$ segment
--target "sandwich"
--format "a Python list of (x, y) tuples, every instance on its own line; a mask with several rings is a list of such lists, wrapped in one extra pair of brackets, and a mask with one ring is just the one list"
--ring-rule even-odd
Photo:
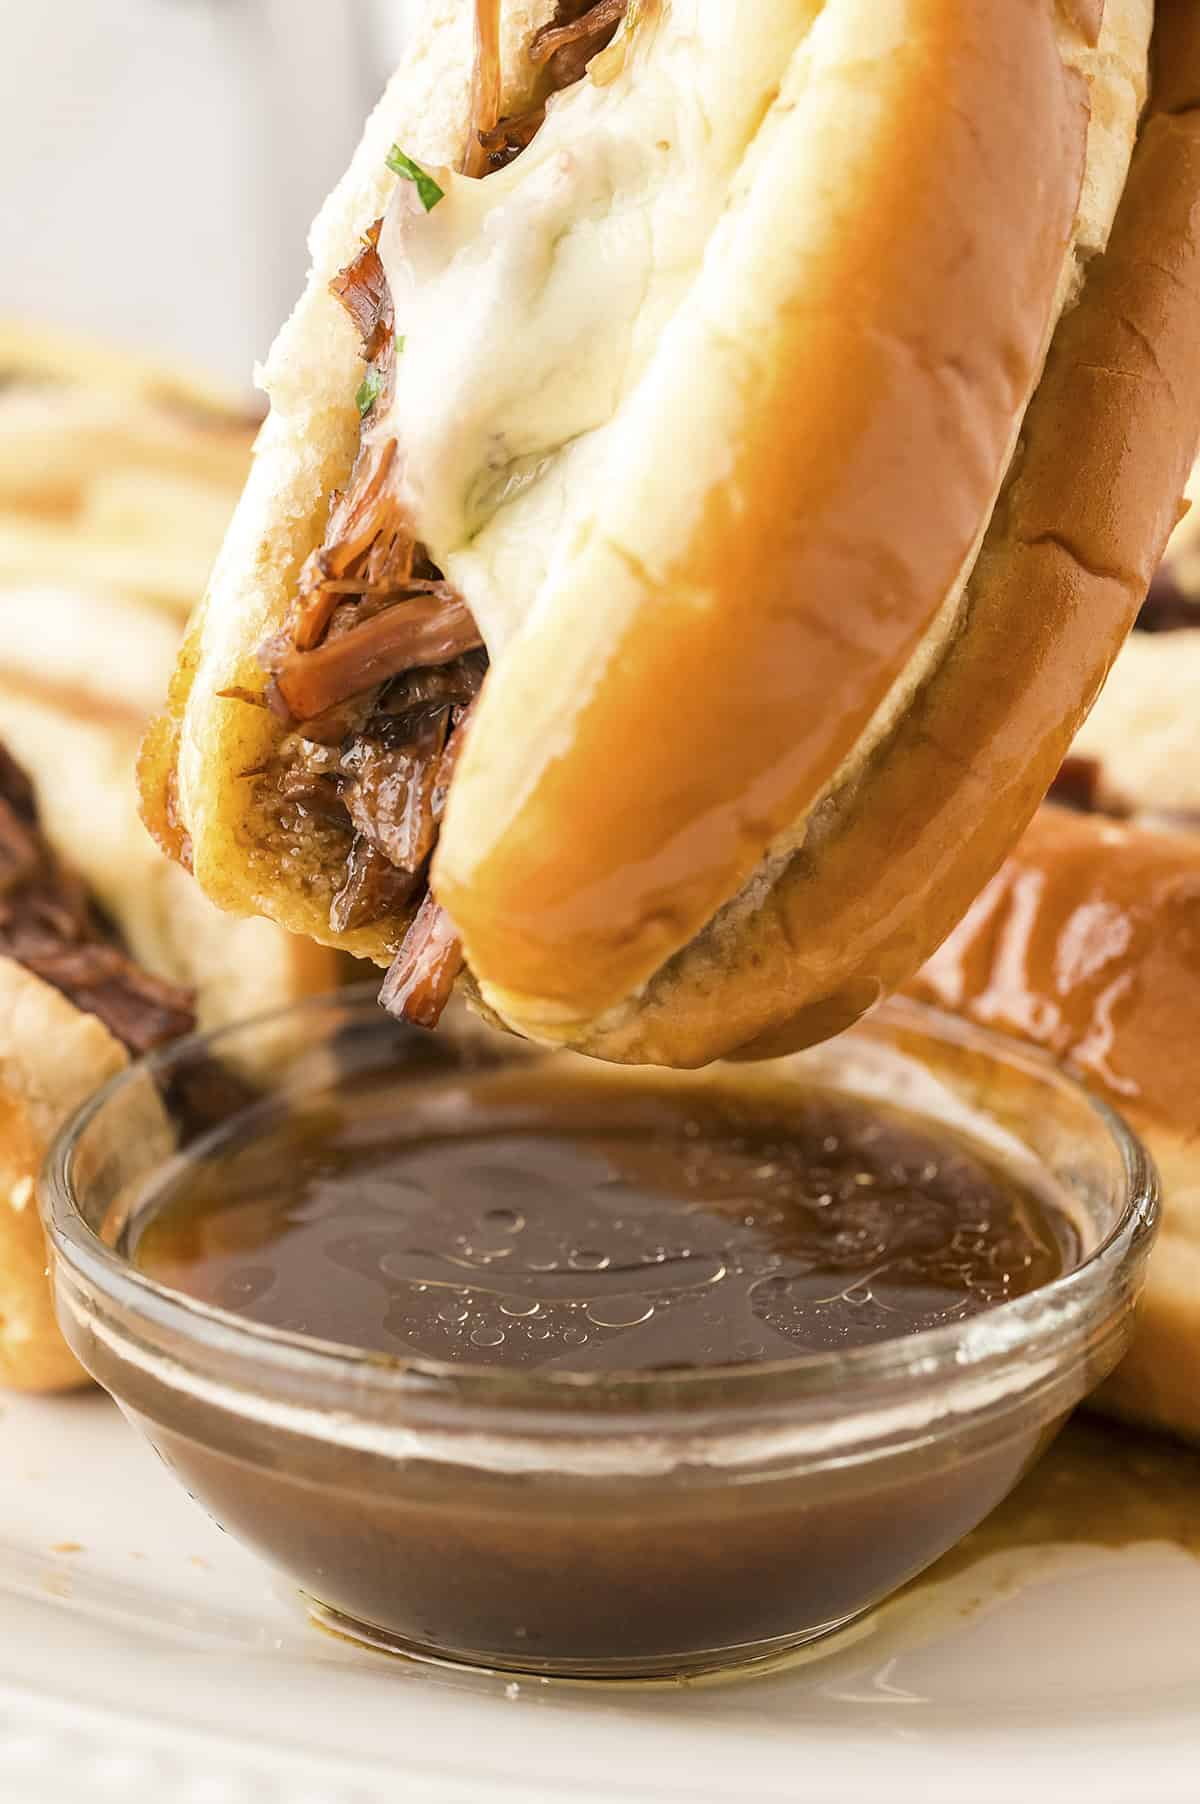
[(49, 1140), (77, 1105), (130, 1060), (193, 1030), (284, 1005), (337, 983), (337, 956), (261, 920), (232, 921), (207, 901), (186, 873), (160, 856), (138, 819), (135, 777), (137, 750), (152, 695), (160, 693), (176, 653), (178, 630), (152, 605), (46, 587), (0, 591), (0, 1235), (0, 1385), (32, 1390), (60, 1389), (86, 1380), (56, 1329), (46, 1271), (46, 1253), (33, 1189)]
[(1174, 537), (1131, 636), (1052, 790), (1052, 804), (1042, 808), (1010, 857), (911, 986), (918, 997), (1038, 1045), (1072, 1067), (1130, 1122), (1152, 1154), (1163, 1182), (1163, 1226), (1149, 1266), (1134, 1347), (1096, 1401), (1122, 1417), (1200, 1442), (1200, 1062), (1200, 709), (1200, 575), (1195, 556), (1196, 517), (1190, 514)]
[(439, 0), (425, 20), (313, 231), (310, 281), (264, 369), (270, 405), (248, 482), (141, 763), (146, 821), (216, 902), (386, 965), (385, 1005), (431, 1026), (457, 984), (485, 1017), (530, 1038), (612, 1060), (682, 1066), (785, 1050), (837, 1032), (910, 976), (959, 919), (1030, 820), (1128, 632), (1179, 512), (1197, 435), (1200, 382), (1200, 22), (1182, 0), (658, 0)]
[(174, 662), (178, 644), (177, 626), (147, 602), (90, 596), (64, 587), (0, 588), (0, 738), (32, 774), (38, 789), (41, 818), (48, 840), (119, 929), (133, 957), (147, 970), (194, 991), (198, 1026), (209, 1030), (333, 987), (341, 974), (337, 954), (260, 919), (234, 920), (213, 906), (183, 869), (163, 857), (143, 828), (138, 812), (136, 769), (140, 740)]
[(129, 1060), (193, 1029), (191, 993), (137, 967), (80, 879), (60, 863), (42, 832), (32, 784), (6, 748), (0, 748), (0, 861), (4, 870), (0, 903), (0, 1383), (30, 1389), (56, 1389), (81, 1381), (83, 1376), (57, 1332), (46, 1274), (46, 1255), (34, 1195), (35, 1177), (50, 1137), (66, 1116)]
[(1193, 829), (1131, 821), (1048, 803), (1040, 810), (1019, 845), (911, 986), (917, 997), (1039, 1046), (1074, 1070), (1129, 1121), (1157, 1163), (1163, 1186), (1163, 1223), (1150, 1262), (1134, 1346), (1095, 1401), (1124, 1418), (1200, 1441), (1200, 1109), (1196, 1034), (1200, 1016), (1200, 817)]

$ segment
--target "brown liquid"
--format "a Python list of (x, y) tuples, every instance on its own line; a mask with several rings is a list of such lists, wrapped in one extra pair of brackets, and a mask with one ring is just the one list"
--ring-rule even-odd
[(648, 1371), (776, 1361), (893, 1338), (963, 1319), (1053, 1280), (1078, 1256), (1072, 1225), (966, 1141), (930, 1132), (901, 1113), (815, 1093), (709, 1087), (672, 1090), (668, 1082), (541, 1078), (514, 1072), (413, 1086), (400, 1104), (388, 1079), (309, 1099), (289, 1114), (255, 1112), (181, 1164), (141, 1212), (132, 1237), (135, 1263), (162, 1283), (262, 1323), (383, 1353), (515, 1369)]

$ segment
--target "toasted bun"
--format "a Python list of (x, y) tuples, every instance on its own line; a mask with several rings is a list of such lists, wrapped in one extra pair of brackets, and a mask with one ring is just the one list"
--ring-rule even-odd
[(237, 395), (195, 375), (90, 341), (0, 320), (0, 583), (62, 583), (97, 593), (139, 597), (178, 614), (195, 607), (246, 473), (257, 418)]
[(211, 1028), (331, 988), (339, 979), (334, 954), (262, 920), (232, 921), (216, 909), (187, 874), (159, 853), (138, 818), (135, 776), (138, 743), (153, 699), (161, 695), (176, 654), (177, 635), (173, 625), (147, 605), (44, 589), (6, 594), (0, 613), (0, 739), (34, 777), (46, 836), (62, 858), (77, 870), (118, 925), (134, 958), (150, 972), (196, 990), (199, 1025)]
[[(433, 884), (461, 932), (483, 1005), (517, 1030), (615, 1059), (694, 1064), (749, 1043), (797, 1043), (834, 1030), (904, 979), (953, 922), (1027, 820), (1114, 655), (1172, 525), (1195, 442), (1187, 398), (1200, 380), (1200, 258), (1191, 216), (1200, 190), (1200, 137), (1187, 117), (1151, 116), (1110, 251), (1103, 257), (1142, 102), (1150, 0), (1081, 9), (1038, 0), (907, 0), (883, 14), (867, 0), (833, 0), (822, 9), (778, 0), (780, 69), (718, 223), (637, 384), (605, 427), (598, 481), (569, 491), (544, 583), (519, 619), (480, 584), (493, 667), (452, 792)], [(260, 681), (254, 650), (281, 619), (357, 444), (355, 336), (325, 288), (388, 199), (383, 157), (393, 138), (426, 164), (454, 163), (465, 139), (470, 8), (437, 7), (313, 234), (314, 275), (267, 366), (273, 414), (146, 766), (147, 811), (167, 840), (186, 831), (200, 882), (227, 908), (259, 910), (328, 941), (328, 903), (345, 841), (292, 843), (246, 773), (271, 756), (279, 731), (264, 713), (220, 695)], [(533, 8), (508, 6), (507, 110), (517, 110), (529, 76), (520, 53)], [(1180, 5), (1161, 6), (1162, 58), (1200, 60)], [(615, 80), (643, 77), (680, 7), (653, 22)], [(345, 936), (343, 945), (384, 959), (404, 922)], [(452, 575), (470, 560), (430, 542)]]
[(128, 1062), (124, 1049), (96, 1018), (80, 1011), (60, 993), (7, 958), (0, 958), (0, 1385), (29, 1390), (54, 1390), (86, 1382), (86, 1377), (58, 1333), (46, 1272), (46, 1250), (34, 1193), (35, 1180), (50, 1140), (67, 1115)]
[[(405, 921), (340, 935), (329, 932), (329, 900), (340, 882), (347, 844), (342, 835), (299, 845), (242, 773), (263, 765), (278, 744), (279, 730), (263, 712), (221, 698), (230, 686), (262, 688), (256, 649), (285, 616), (304, 560), (322, 538), (332, 492), (347, 482), (361, 426), (354, 398), (363, 370), (357, 333), (328, 289), (333, 277), (355, 256), (363, 233), (383, 214), (396, 181), (384, 164), (394, 140), (431, 165), (457, 163), (466, 141), (472, 61), (472, 8), (461, 0), (429, 0), (405, 59), (369, 120), (351, 166), (317, 217), (310, 234), (311, 271), (304, 293), (276, 340), (259, 377), (272, 405), (257, 441), (249, 478), (203, 600), (190, 625), (163, 715), (150, 734), (143, 756), (141, 786), (146, 823), (172, 856), (186, 856), (206, 893), (233, 914), (268, 915), (290, 931), (384, 963), (398, 947)], [(523, 51), (533, 32), (552, 17), (555, 0), (503, 0), (504, 112), (520, 113), (529, 102), (534, 78)]]
[[(76, 869), (119, 928), (134, 958), (151, 972), (196, 990), (199, 1023), (212, 1027), (329, 988), (339, 980), (335, 956), (264, 921), (232, 922), (209, 902), (188, 875), (160, 855), (138, 819), (133, 769), (143, 723), (173, 664), (178, 636), (175, 625), (150, 605), (44, 588), (4, 592), (0, 618), (0, 739), (36, 781), (43, 828), (58, 854)], [(71, 1111), (128, 1059), (124, 1050), (100, 1022), (9, 959), (0, 958), (0, 1385), (48, 1390), (86, 1381), (58, 1334), (45, 1275), (46, 1251), (32, 1190), (49, 1138)]]
[(921, 998), (1038, 1044), (1072, 1066), (1122, 1113), (1146, 1143), (1162, 1174), (1165, 1204), (1162, 1234), (1153, 1252), (1136, 1344), (1100, 1399), (1124, 1415), (1200, 1440), (1200, 1117), (1198, 1113), (1197, 1024), (1200, 1020), (1200, 836), (1130, 826), (1046, 806), (1037, 816), (1017, 848), (912, 986)]

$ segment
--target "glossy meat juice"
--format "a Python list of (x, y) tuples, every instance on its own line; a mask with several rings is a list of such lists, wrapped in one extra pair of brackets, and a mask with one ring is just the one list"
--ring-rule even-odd
[(380, 1075), (355, 1090), (307, 1097), (295, 1110), (253, 1110), (178, 1161), (139, 1212), (130, 1236), (137, 1265), (161, 1283), (260, 1323), (388, 1355), (528, 1371), (660, 1371), (788, 1361), (813, 1351), (842, 1350), (958, 1321), (1051, 1282), (1078, 1259), (1078, 1236), (1062, 1210), (1025, 1187), (980, 1147), (885, 1108), (796, 1087), (722, 1079), (683, 1086), (654, 1076), (549, 1076), (537, 1068), (432, 1079), (398, 1092)]

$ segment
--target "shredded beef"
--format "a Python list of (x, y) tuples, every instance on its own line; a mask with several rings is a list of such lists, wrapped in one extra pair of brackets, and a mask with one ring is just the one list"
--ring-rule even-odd
[(508, 166), (531, 143), (544, 122), (546, 114), (545, 104), (539, 104), (523, 114), (502, 120), (495, 128), (479, 132), (478, 141), (486, 157), (489, 174)]
[(4, 748), (0, 747), (0, 955), (8, 956), (64, 994), (81, 1010), (94, 1014), (136, 1056), (193, 1029), (194, 1021), (191, 993), (143, 972), (120, 947), (113, 930), (94, 907), (81, 881), (61, 865), (40, 830), (34, 794), (28, 779)]
[(391, 606), (307, 653), (279, 639), (261, 649), (260, 662), (274, 674), (271, 704), (287, 721), (302, 723), (335, 708), (408, 671), (449, 663), (482, 644), (481, 636), (468, 607), (456, 596), (434, 593), (413, 596), (404, 603)]
[(533, 140), (545, 120), (547, 98), (576, 84), (583, 76), (589, 63), (611, 42), (628, 8), (629, 0), (560, 0), (554, 18), (535, 36), (529, 53), (532, 61), (543, 68), (546, 93), (524, 113), (503, 118), (495, 124), (477, 123), (474, 135), (483, 156), (472, 155), (470, 173), (489, 174), (511, 163)]
[(331, 291), (348, 313), (359, 331), (365, 358), (370, 362), (394, 349), (394, 308), (386, 273), (377, 247), (383, 221), (377, 221), (367, 234), (357, 257), (336, 276), (330, 285)]
[(1136, 623), (1137, 630), (1156, 633), (1200, 627), (1200, 598), (1190, 594), (1179, 584), (1168, 564), (1162, 564), (1156, 572)]
[(340, 786), (332, 773), (315, 772), (306, 767), (303, 753), (298, 753), (296, 763), (285, 768), (280, 776), (278, 785), (280, 796), (310, 813), (336, 824), (345, 825), (346, 811), (341, 797)]
[[(345, 824), (349, 844), (344, 875), (331, 903), (330, 928), (341, 934), (393, 917), (419, 902), (380, 996), (392, 1013), (432, 1027), (440, 1016), (464, 960), (453, 926), (427, 889), (427, 873), (457, 756), (487, 667), (482, 638), (466, 602), (430, 560), (405, 512), (400, 445), (383, 425), (394, 397), (396, 344), (393, 301), (378, 246), (381, 221), (330, 287), (359, 331), (367, 374), (358, 396), (364, 431), (346, 489), (333, 495), (323, 544), (307, 558), (283, 630), (258, 651), (269, 680), (262, 700), (291, 729), (275, 765), (278, 794), (304, 813)], [(522, 117), (500, 120), (499, 9), (493, 0), (481, 0), (476, 10), (476, 52), (470, 143), (463, 165), (466, 174), (481, 177), (513, 160), (532, 140), (544, 120), (547, 99), (580, 79), (590, 61), (612, 41), (629, 0), (560, 0), (553, 19), (534, 39), (530, 56), (542, 71), (540, 95)]]
[(1079, 812), (1097, 812), (1100, 808), (1100, 786), (1103, 772), (1101, 762), (1096, 758), (1069, 753), (1060, 767), (1050, 792), (1052, 799)]
[(348, 776), (342, 794), (357, 832), (398, 869), (415, 875), (432, 853), (436, 832), (432, 806), (433, 791), (450, 721), (449, 708), (429, 708), (405, 719), (399, 744), (391, 743), (390, 723), (383, 722), (375, 735), (362, 735), (348, 751), (342, 765)]
[[(381, 1005), (395, 1016), (425, 1026), (435, 1026), (446, 1005), (464, 961), (461, 944), (447, 913), (427, 890), (421, 906), (391, 966), (380, 994)], [(474, 708), (474, 702), (455, 713), (451, 731), (438, 765), (432, 795), (432, 806), (435, 826), (440, 822), (453, 775), (464, 746)]]
[(611, 42), (628, 7), (628, 0), (576, 0), (565, 0), (558, 7), (555, 19), (535, 36), (530, 48), (530, 58), (533, 64), (547, 67), (553, 92), (572, 86), (582, 78), (590, 61)]
[(394, 716), (424, 705), (448, 705), (461, 708), (473, 701), (480, 691), (487, 668), (486, 654), (479, 651), (450, 664), (407, 673), (384, 691), (379, 704), (381, 712)]
[(429, 1028), (437, 1026), (463, 965), (463, 950), (448, 916), (428, 891), (380, 990), (381, 1005), (395, 1017)]
[(331, 905), (330, 922), (333, 932), (344, 933), (369, 925), (383, 916), (403, 911), (421, 891), (424, 881), (423, 872), (412, 873), (398, 869), (361, 833), (353, 841), (347, 861), (345, 878)]
[(500, 36), (500, 0), (475, 0), (475, 51), (472, 78), (470, 128), (461, 167), (463, 174), (478, 179), (488, 173), (493, 166), (487, 140), (493, 133), (499, 121), (503, 82)]
[(351, 594), (399, 595), (411, 579), (415, 547), (412, 534), (389, 484), (397, 451), (396, 440), (388, 439), (381, 446), (366, 440), (359, 452), (346, 492), (334, 495), (324, 542), (306, 561), (283, 633), (299, 654), (319, 646), (339, 605)]

